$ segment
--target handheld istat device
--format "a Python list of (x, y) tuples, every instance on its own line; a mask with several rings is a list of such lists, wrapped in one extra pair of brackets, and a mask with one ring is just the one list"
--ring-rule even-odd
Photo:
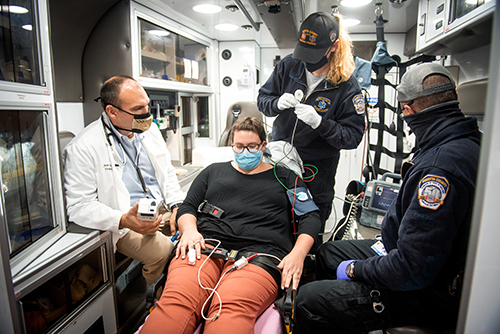
[(162, 204), (159, 200), (147, 198), (143, 198), (139, 200), (138, 213), (138, 217), (140, 220), (147, 221), (154, 221), (156, 220), (158, 216), (159, 208)]

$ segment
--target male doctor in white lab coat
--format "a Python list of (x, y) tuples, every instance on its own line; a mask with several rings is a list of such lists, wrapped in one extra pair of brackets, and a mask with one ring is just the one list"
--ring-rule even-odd
[(157, 203), (163, 202), (165, 206), (172, 214), (169, 221), (171, 234), (176, 232), (175, 219), (177, 208), (184, 198), (184, 194), (181, 190), (164, 140), (149, 113), (149, 97), (143, 88), (133, 78), (126, 76), (116, 76), (107, 80), (101, 88), (100, 97), (104, 111), (101, 117), (89, 125), (65, 147), (63, 154), (64, 180), (69, 220), (84, 227), (106, 231), (111, 231), (115, 250), (143, 263), (143, 274), (149, 286), (157, 279), (163, 270), (173, 248), (172, 240), (159, 231), (162, 214), (154, 221), (140, 220), (138, 214), (138, 201), (143, 198), (148, 198)]

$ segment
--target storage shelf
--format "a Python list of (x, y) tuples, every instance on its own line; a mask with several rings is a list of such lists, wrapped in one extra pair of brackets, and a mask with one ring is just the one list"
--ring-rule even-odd
[(152, 52), (144, 50), (141, 50), (141, 56), (147, 58), (152, 59), (158, 61), (165, 62), (169, 64), (172, 62), (172, 56), (168, 56), (163, 53)]

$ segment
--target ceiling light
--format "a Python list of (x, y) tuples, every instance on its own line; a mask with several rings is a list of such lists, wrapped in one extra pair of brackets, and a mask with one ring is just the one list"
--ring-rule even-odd
[(171, 33), (165, 30), (155, 29), (152, 30), (148, 30), (149, 33), (156, 36), (163, 37), (171, 35), (169, 34)]
[(360, 20), (356, 19), (343, 19), (342, 21), (344, 25), (344, 26), (348, 27), (353, 26), (360, 24)]
[(1, 6), (0, 12), (8, 12), (16, 14), (25, 14), (29, 12), (30, 11), (26, 8), (19, 6), (14, 5), (10, 5), (8, 6)]
[(233, 12), (235, 12), (240, 9), (235, 5), (227, 5), (225, 8), (230, 11)]
[(219, 12), (223, 9), (220, 6), (211, 4), (200, 4), (202, 5), (197, 5), (192, 8), (195, 11), (199, 13), (210, 14)]
[(219, 24), (215, 25), (215, 27), (217, 30), (224, 31), (234, 31), (238, 29), (239, 27), (236, 25), (229, 23), (222, 23), (224, 24)]
[(372, 0), (342, 0), (341, 3), (341, 5), (348, 7), (358, 7), (366, 5), (372, 2), (370, 1)]
[(22, 25), (22, 28), (29, 31), (32, 31), (32, 25), (30, 24), (24, 24), (26, 25)]

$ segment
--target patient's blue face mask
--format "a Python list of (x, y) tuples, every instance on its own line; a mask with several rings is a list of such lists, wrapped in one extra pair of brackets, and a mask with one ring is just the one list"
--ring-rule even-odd
[(247, 171), (250, 171), (254, 169), (260, 164), (262, 157), (262, 151), (260, 150), (259, 149), (257, 153), (251, 153), (246, 149), (244, 149), (242, 153), (238, 154), (235, 153), (235, 160), (238, 165), (243, 169)]

